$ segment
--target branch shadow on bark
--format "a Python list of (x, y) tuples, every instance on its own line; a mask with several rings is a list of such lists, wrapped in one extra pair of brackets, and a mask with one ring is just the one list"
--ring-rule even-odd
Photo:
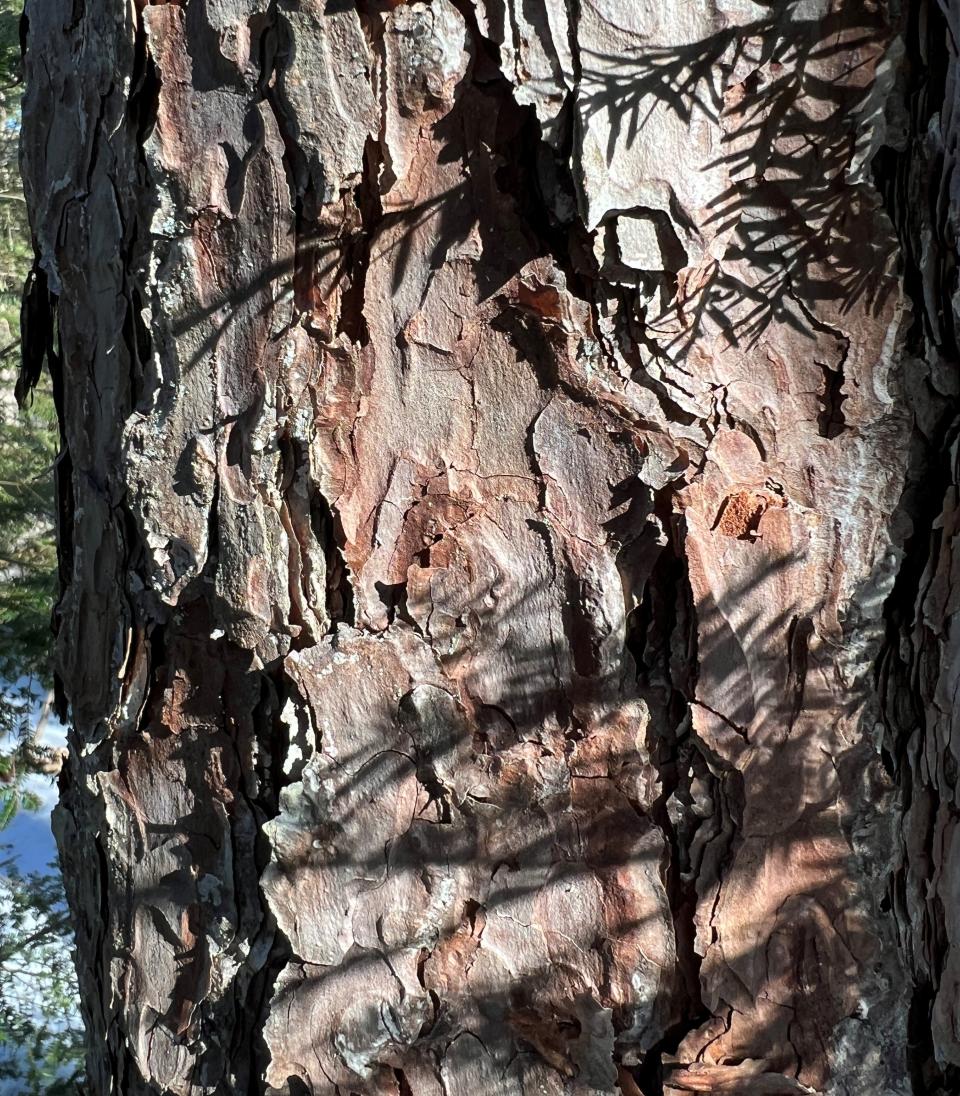
[[(800, 708), (815, 718), (817, 700), (803, 696), (805, 668), (781, 686), (770, 680), (749, 700), (757, 710), (775, 711), (789, 728), (772, 757), (748, 748), (748, 730), (738, 729), (751, 762), (744, 772), (710, 750), (689, 726), (696, 681), (677, 687), (677, 673), (695, 678), (696, 652), (681, 660), (672, 646), (682, 639), (670, 600), (689, 598), (667, 548), (644, 595), (659, 602), (659, 612), (648, 607), (615, 681), (582, 678), (557, 686), (554, 647), (510, 652), (517, 671), (490, 709), (495, 725), (488, 736), (455, 721), (425, 732), (408, 692), (378, 730), (383, 748), (351, 756), (323, 754), (301, 778), (310, 807), (290, 802), (276, 826), (291, 828), (272, 871), (292, 894), (344, 893), (345, 878), (371, 893), (404, 876), (486, 879), (447, 930), (428, 942), (389, 943), (391, 928), (377, 920), (375, 941), (354, 945), (333, 965), (311, 962), (292, 945), (295, 974), (281, 987), (272, 1007), (281, 1012), (294, 999), (307, 1014), (317, 1014), (361, 969), (388, 982), (413, 947), (425, 1004), (417, 1023), (400, 1007), (386, 1027), (394, 1035), (377, 1059), (378, 1067), (404, 1074), (413, 1058), (442, 1060), (440, 1049), (467, 1035), (466, 1062), (489, 1056), (509, 1031), (519, 1055), (589, 1084), (590, 1039), (597, 1038), (595, 988), (584, 982), (582, 969), (564, 961), (564, 931), (557, 926), (549, 964), (483, 991), (458, 989), (450, 957), (479, 952), (489, 926), (511, 920), (532, 896), (542, 900), (565, 878), (590, 877), (616, 890), (618, 877), (636, 872), (661, 880), (668, 898), (677, 955), (675, 969), (665, 971), (656, 1003), (645, 1015), (610, 989), (619, 977), (617, 949), (664, 912), (615, 919), (596, 940), (582, 942), (604, 962), (622, 1090), (633, 1080), (644, 1093), (714, 1091), (699, 1084), (735, 1083), (742, 1093), (805, 1091), (785, 1080), (801, 1067), (798, 1048), (808, 1041), (781, 1023), (753, 1031), (755, 1062), (686, 1069), (670, 1061), (683, 1039), (712, 1017), (700, 996), (700, 956), (694, 948), (696, 901), (717, 881), (703, 859), (730, 864), (751, 834), (742, 830), (742, 811), (748, 799), (758, 826), (765, 800), (783, 812), (785, 799), (796, 795), (800, 829), (768, 836), (768, 850), (796, 842), (813, 849), (837, 834), (828, 813), (836, 792), (784, 785), (784, 774), (800, 770), (815, 724), (793, 727)], [(820, 872), (817, 886), (796, 897), (779, 931), (791, 964), (804, 968), (803, 954), (822, 934), (810, 910), (825, 909), (833, 920), (842, 914), (849, 863), (811, 852)], [(601, 716), (591, 727), (578, 724), (575, 713), (586, 704), (597, 714), (597, 698), (604, 698), (611, 720), (628, 700), (642, 699), (651, 716), (641, 750), (619, 752)], [(380, 847), (369, 812), (387, 808), (393, 788), (419, 784), (407, 829)], [(781, 985), (782, 1002), (809, 1039), (825, 1038), (840, 1016), (804, 1017), (804, 997), (816, 998), (817, 985)], [(563, 731), (566, 785), (545, 796), (554, 744), (540, 732), (553, 719)], [(723, 953), (723, 962), (738, 972), (778, 966), (758, 932), (758, 952)], [(767, 621), (757, 622), (753, 644), (763, 651), (774, 637), (790, 635), (791, 606)], [(521, 620), (528, 609), (523, 597), (496, 610), (499, 626)], [(385, 1002), (370, 1002), (367, 1018), (351, 1016), (351, 1024), (379, 1031)], [(713, 679), (707, 693), (717, 708), (746, 699), (724, 696), (727, 679)], [(289, 1027), (290, 1061), (309, 1053), (309, 1030), (299, 1046), (296, 1022)], [(505, 767), (514, 766), (507, 795), (489, 794)], [(656, 780), (658, 793), (641, 803), (643, 781)], [(460, 679), (460, 697), (468, 703), (474, 682)], [(311, 1091), (304, 1081), (290, 1076), (289, 1092)], [(517, 762), (526, 750), (538, 759), (530, 770)], [(371, 841), (365, 855), (356, 838), (368, 832)], [(731, 598), (750, 597), (746, 586), (731, 591)], [(858, 764), (858, 750), (836, 765)], [(787, 558), (771, 565), (772, 572), (795, 562)], [(557, 811), (564, 823), (543, 825)], [(497, 840), (490, 839), (490, 819), (496, 819)], [(662, 835), (664, 844), (636, 840)], [(679, 576), (679, 590), (664, 580)], [(551, 939), (549, 917), (541, 929)], [(634, 800), (623, 789), (638, 787)], [(296, 843), (300, 856), (286, 855)]]
[[(694, 604), (683, 554), (683, 525), (672, 525), (671, 540), (630, 576), (640, 596), (628, 613), (625, 646), (612, 671), (589, 670), (590, 656), (515, 641), (540, 592), (523, 589), (493, 608), (472, 605), (473, 648), (493, 657), (507, 644), (509, 657), (495, 696), (452, 656), (446, 660), (451, 710), (475, 716), (427, 726), (411, 690), (378, 729), (385, 745), (373, 751), (325, 756), (322, 735), (313, 755), (285, 774), (279, 757), (290, 738), (278, 715), (292, 688), (281, 666), (258, 667), (225, 639), (212, 639), (202, 580), (185, 595), (178, 635), (157, 664), (144, 723), (189, 776), (196, 813), (143, 825), (141, 856), (165, 850), (177, 866), (128, 896), (132, 926), (139, 907), (178, 952), (177, 986), (168, 1008), (155, 1022), (189, 1045), (217, 1018), (204, 1014), (212, 923), (197, 882), (220, 875), (222, 851), (208, 833), (212, 799), (233, 788), (223, 805), (239, 873), (234, 935), (271, 958), (245, 961), (239, 978), (259, 981), (258, 1008), (236, 1038), (250, 1037), (248, 1084), (266, 1057), (259, 1033), (266, 1018), (305, 1001), (308, 1016), (336, 983), (369, 966), (376, 981), (401, 984), (400, 996), (360, 1003), (356, 1029), (387, 1032), (365, 1083), (419, 1096), (408, 1075), (422, 1066), (434, 1074), (446, 1054), (467, 1077), (485, 1057), (496, 1071), (546, 1066), (566, 1078), (604, 1077), (613, 1054), (624, 1093), (723, 1091), (731, 1084), (747, 1096), (803, 1090), (796, 1079), (809, 1047), (825, 1044), (842, 1015), (821, 1011), (806, 951), (821, 939), (818, 909), (840, 919), (850, 864), (842, 854), (818, 855), (820, 882), (787, 910), (775, 936), (721, 957), (731, 974), (703, 974), (704, 959), (718, 963), (709, 923), (697, 923), (703, 898), (762, 829), (762, 804), (799, 796), (797, 829), (767, 836), (768, 847), (829, 844), (831, 787), (783, 786), (783, 773), (802, 769), (811, 728), (799, 716), (842, 712), (807, 686), (809, 615), (789, 605), (740, 623), (754, 652), (774, 651), (791, 669), (786, 678), (771, 672), (743, 690), (744, 653), (732, 635), (705, 675), (693, 636), (724, 616), (720, 605)], [(585, 114), (611, 113), (611, 146), (633, 142), (652, 110), (661, 105), (688, 119), (698, 109), (726, 128), (732, 148), (720, 158), (738, 181), (711, 202), (710, 226), (729, 240), (726, 254), (678, 277), (676, 298), (660, 317), (641, 317), (654, 344), (681, 358), (709, 322), (726, 332), (732, 345), (756, 342), (774, 321), (810, 330), (817, 302), (829, 301), (841, 314), (862, 300), (879, 308), (889, 254), (865, 262), (847, 227), (852, 202), (846, 174), (857, 140), (846, 120), (866, 104), (867, 91), (817, 76), (816, 65), (877, 40), (875, 27), (843, 12), (817, 24), (793, 18), (792, 3), (783, 13), (687, 47), (587, 60), (581, 85)], [(494, 239), (481, 194), (469, 181), (403, 211), (376, 210), (345, 236), (300, 206), (290, 256), (168, 324), (175, 338), (206, 328), (186, 367), (214, 356), (228, 327), (268, 313), (285, 294), (293, 298), (292, 322), (305, 322), (372, 261), (394, 252), (394, 289), (402, 282), (420, 229), (430, 224), (436, 265), (476, 222)], [(314, 962), (280, 939), (257, 890), (267, 873), (295, 891), (302, 879), (347, 880), (364, 893), (424, 872), (487, 880), (435, 939), (392, 942), (381, 919), (335, 963)], [(547, 958), (503, 984), (496, 976), (463, 994), (450, 972), (523, 902), (586, 876), (609, 898), (633, 872), (663, 890), (667, 908), (620, 909), (596, 939), (568, 942), (556, 931), (545, 945)], [(757, 1021), (747, 1059), (699, 1066), (677, 1055), (684, 1040), (712, 1022), (717, 1037), (739, 1005), (721, 994), (771, 968), (804, 973), (780, 988), (783, 1019)], [(644, 972), (658, 987), (650, 1003), (633, 1000), (621, 951), (667, 914), (674, 956), (650, 960)], [(401, 787), (414, 789), (408, 827), (385, 845), (373, 845), (364, 823)], [(563, 233), (540, 228), (483, 289), (489, 296), (536, 253), (555, 254)], [(291, 1096), (309, 1092), (309, 1065), (319, 1056), (310, 1027), (290, 1027), (291, 1059), (301, 1053), (305, 1068), (285, 1081)], [(783, 557), (730, 584), (727, 599), (749, 602), (756, 586), (797, 561)], [(714, 95), (711, 75), (719, 64), (731, 70), (755, 48), (754, 68), (724, 95)], [(717, 751), (692, 729), (697, 706), (715, 716), (733, 747)], [(303, 852), (279, 858), (258, 833), (288, 824)], [(772, 752), (751, 740), (751, 728), (765, 712), (787, 729)], [(164, 698), (185, 666), (198, 692), (177, 710), (177, 727)], [(628, 705), (645, 713), (641, 741), (625, 748), (619, 719)], [(197, 1068), (222, 1075), (231, 1049), (210, 1045)], [(599, 277), (570, 246), (557, 260), (584, 280)], [(393, 967), (412, 962), (421, 990), (415, 1003)], [(577, 952), (595, 952), (596, 985), (585, 978)], [(418, 627), (399, 612), (387, 632), (418, 635)], [(516, 1052), (509, 1062), (495, 1056), (506, 1029)], [(343, 626), (321, 641), (335, 650), (351, 633)], [(562, 782), (552, 804), (541, 794), (552, 773)], [(823, 105), (817, 118), (797, 106), (801, 94)], [(612, 1014), (614, 1044), (598, 1033), (605, 1012)], [(302, 815), (289, 790), (297, 783), (309, 809)], [(274, 755), (251, 760), (265, 736)], [(531, 132), (532, 108), (511, 138)], [(748, 802), (759, 829), (742, 828)], [(873, 202), (867, 188), (854, 183), (858, 201)], [(847, 940), (848, 953), (865, 952), (867, 945)], [(836, 767), (859, 763), (854, 749)], [(495, 798), (478, 789), (497, 783)], [(169, 910), (186, 910), (174, 925)]]
[[(704, 167), (721, 167), (730, 175), (730, 186), (710, 200), (704, 228), (725, 243), (721, 259), (711, 256), (672, 275), (673, 299), (658, 314), (635, 302), (644, 346), (674, 358), (681, 357), (707, 329), (720, 329), (732, 346), (753, 346), (774, 321), (809, 335), (826, 325), (815, 314), (823, 304), (839, 319), (863, 302), (876, 315), (893, 290), (893, 248), (886, 242), (856, 233), (856, 225), (882, 205), (867, 176), (869, 159), (863, 127), (876, 109), (870, 79), (858, 79), (867, 59), (837, 68), (839, 62), (862, 55), (872, 61), (890, 43), (881, 15), (850, 3), (820, 19), (798, 18), (799, 0), (783, 5), (766, 0), (771, 15), (686, 45), (645, 47), (620, 56), (585, 51), (576, 103), (585, 124), (603, 114), (609, 123), (608, 157), (622, 144), (629, 148), (657, 111), (667, 110), (689, 124), (698, 114), (721, 129), (726, 149)], [(356, 278), (356, 268), (394, 252), (394, 291), (402, 282), (421, 227), (430, 224), (434, 266), (475, 224), (486, 225), (477, 188), (471, 180), (405, 210), (375, 210), (371, 219), (344, 232), (342, 224), (321, 225), (316, 199), (296, 198), (298, 223), (289, 254), (248, 284), (235, 287), (170, 326), (178, 337), (207, 320), (213, 327), (190, 358), (191, 367), (214, 349), (223, 331), (248, 311), (243, 306), (277, 283), (296, 300), (294, 323), (309, 315), (315, 301)], [(554, 252), (565, 230), (540, 224), (523, 258), (498, 273), (492, 292), (538, 251)], [(585, 264), (589, 249), (575, 224), (566, 228), (564, 265), (588, 278), (603, 278), (602, 271)], [(518, 108), (520, 139), (491, 152), (513, 159), (523, 144), (538, 140), (532, 108)], [(260, 92), (284, 118), (295, 118), (283, 94), (284, 53), (279, 52), (277, 85)], [(462, 99), (437, 127), (455, 146), (466, 101)], [(293, 194), (303, 190), (305, 167), (289, 163)], [(395, 227), (401, 233), (377, 253), (376, 236), (389, 236)], [(511, 255), (509, 250), (491, 238), (493, 253)], [(543, 162), (531, 181), (538, 191)], [(261, 313), (274, 306), (275, 296), (261, 305)], [(296, 149), (295, 132), (285, 143)]]
[(873, 80), (862, 70), (890, 45), (881, 13), (861, 4), (844, 3), (821, 19), (804, 18), (802, 4), (768, 2), (769, 15), (745, 25), (731, 27), (687, 46), (643, 46), (625, 55), (585, 53), (579, 98), (585, 124), (602, 114), (609, 124), (608, 160), (622, 144), (629, 148), (657, 112), (668, 111), (687, 124), (703, 119), (721, 129), (726, 150), (704, 166), (728, 171), (731, 185), (711, 199), (705, 228), (726, 242), (720, 258), (714, 248), (696, 267), (683, 272), (674, 300), (660, 314), (645, 317), (655, 340), (671, 357), (688, 349), (708, 324), (724, 330), (731, 345), (754, 345), (774, 321), (809, 334), (819, 325), (812, 312), (825, 303), (843, 317), (862, 301), (876, 314), (892, 291), (893, 247), (856, 231), (857, 220), (882, 207), (869, 179), (869, 132), (864, 128), (882, 107), (873, 98)]

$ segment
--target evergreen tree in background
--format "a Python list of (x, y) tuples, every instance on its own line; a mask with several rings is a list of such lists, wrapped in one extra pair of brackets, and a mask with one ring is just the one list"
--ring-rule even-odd
[(0, 830), (7, 826), (19, 807), (35, 808), (40, 803), (24, 782), (31, 773), (56, 771), (58, 759), (38, 741), (44, 721), (31, 718), (36, 698), (50, 690), (50, 609), (54, 592), (56, 557), (54, 544), (52, 467), (57, 447), (57, 424), (47, 378), (19, 410), (12, 391), (19, 357), (20, 298), (33, 259), (18, 164), (21, 73), (19, 47), (20, 0), (0, 0), (0, 385), (0, 647)]
[(82, 1060), (82, 1030), (76, 1018), (76, 981), (72, 963), (71, 932), (59, 872), (21, 874), (13, 858), (5, 855), (0, 847), (0, 1092), (29, 1096), (63, 1096), (77, 1092)]
[[(20, 350), (20, 298), (33, 257), (18, 165), (21, 79), (19, 41), (20, 0), (0, 0), (0, 831), (10, 824), (18, 808), (36, 809), (41, 803), (26, 781), (31, 774), (56, 772), (60, 758), (40, 742), (50, 699), (50, 613), (55, 587), (56, 554), (54, 545), (52, 465), (57, 452), (58, 432), (48, 377), (19, 409), (13, 394)], [(21, 1096), (67, 1096), (78, 1091), (83, 1049), (72, 955), (72, 938), (60, 875), (54, 864), (47, 873), (21, 873), (9, 847), (0, 846), (0, 1093)], [(37, 694), (48, 697), (36, 719)]]

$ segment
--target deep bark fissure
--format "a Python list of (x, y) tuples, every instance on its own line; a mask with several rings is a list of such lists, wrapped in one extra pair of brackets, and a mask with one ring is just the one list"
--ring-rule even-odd
[[(661, 726), (667, 733), (653, 744), (651, 753), (662, 791), (650, 808), (650, 815), (665, 838), (665, 875), (681, 979), (675, 1008), (677, 1017), (660, 1039), (645, 1053), (642, 1065), (633, 1072), (642, 1092), (663, 1095), (664, 1055), (675, 1055), (683, 1040), (711, 1016), (702, 999), (699, 979), (701, 960), (695, 949), (696, 875), (690, 856), (690, 843), (696, 831), (684, 833), (683, 820), (671, 818), (670, 799), (676, 799), (680, 812), (689, 807), (688, 775), (683, 768), (699, 750), (691, 733), (689, 675), (696, 664), (695, 637), (689, 631), (692, 620), (692, 595), (682, 552), (682, 527), (676, 520), (671, 539), (661, 553), (644, 591), (643, 604), (649, 606), (642, 631), (628, 638), (627, 650), (643, 659), (643, 677), (655, 674), (663, 693)], [(707, 827), (712, 819), (700, 819), (698, 825)], [(675, 669), (680, 666), (680, 681), (674, 682)], [(652, 651), (649, 629), (655, 629)], [(657, 619), (656, 604), (663, 619)], [(674, 548), (674, 538), (681, 546)]]
[[(947, 929), (954, 915), (945, 905), (930, 872), (947, 853), (936, 847), (945, 817), (957, 817), (949, 789), (956, 785), (945, 764), (951, 747), (937, 740), (936, 718), (930, 711), (933, 663), (937, 656), (936, 625), (924, 608), (946, 547), (943, 521), (958, 480), (954, 453), (957, 435), (956, 401), (945, 397), (927, 377), (908, 394), (918, 413), (911, 443), (911, 471), (900, 512), (910, 523), (895, 583), (884, 607), (886, 638), (875, 671), (884, 719), (884, 759), (901, 792), (904, 824), (901, 836), (902, 858), (890, 880), (888, 904), (899, 924), (901, 942), (913, 975), (907, 1026), (907, 1057), (914, 1094), (950, 1093), (960, 1085), (960, 1067), (945, 1043), (937, 1012), (949, 990)], [(954, 371), (960, 358), (949, 299), (956, 285), (956, 258), (942, 195), (949, 170), (945, 146), (950, 136), (945, 116), (947, 82), (956, 79), (956, 58), (947, 43), (953, 30), (938, 5), (911, 4), (906, 30), (906, 64), (902, 108), (908, 121), (903, 148), (896, 154), (887, 149), (874, 163), (874, 178), (901, 242), (904, 286), (914, 306), (913, 324), (907, 334), (907, 345), (918, 360), (941, 361)], [(923, 755), (943, 751), (939, 772), (932, 772)], [(941, 145), (930, 138), (932, 119), (944, 129)], [(914, 897), (919, 886), (922, 897), (918, 907)]]

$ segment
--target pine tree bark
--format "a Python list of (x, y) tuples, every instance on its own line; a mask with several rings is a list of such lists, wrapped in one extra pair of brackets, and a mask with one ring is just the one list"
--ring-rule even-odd
[(953, 545), (957, 526), (954, 158), (958, 17), (952, 7), (876, 0), (414, 0), (27, 0), (23, 165), (38, 259), (25, 296), (25, 385), (47, 359), (60, 407), (58, 680), (73, 726), (56, 825), (75, 927), (93, 1094), (623, 1094), (950, 1093), (960, 1074), (955, 692)]

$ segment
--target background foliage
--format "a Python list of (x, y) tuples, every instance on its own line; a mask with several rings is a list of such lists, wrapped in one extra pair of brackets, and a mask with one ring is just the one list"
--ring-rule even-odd
[(82, 1032), (76, 1018), (76, 987), (70, 947), (70, 927), (63, 899), (62, 883), (58, 872), (21, 874), (12, 856), (0, 856), (0, 1060), (0, 1089), (27, 1096), (71, 1096), (78, 1092), (83, 1049)]
[(31, 718), (31, 707), (50, 687), (50, 614), (55, 588), (54, 505), (51, 469), (57, 450), (57, 426), (48, 380), (36, 391), (28, 406), (19, 412), (13, 396), (13, 383), (19, 359), (19, 316), (21, 291), (33, 258), (18, 166), (20, 79), (19, 22), (22, 0), (0, 0), (0, 386), (0, 646), (0, 829), (5, 828), (19, 807), (36, 807), (37, 801), (26, 786), (26, 778), (39, 769), (50, 768), (51, 758), (35, 740), (35, 720)]
[[(39, 740), (38, 703), (52, 686), (50, 613), (55, 593), (56, 563), (52, 466), (58, 449), (58, 433), (49, 380), (45, 377), (25, 408), (18, 410), (13, 392), (19, 358), (21, 292), (33, 258), (19, 172), (20, 74), (19, 22), (23, 0), (0, 0), (0, 831), (8, 825), (18, 809), (39, 807), (39, 798), (29, 789), (39, 773), (56, 769), (56, 758)], [(66, 1096), (80, 1092), (83, 1044), (72, 955), (72, 938), (60, 875), (53, 864), (49, 873), (21, 873), (9, 847), (0, 845), (0, 1096)]]

